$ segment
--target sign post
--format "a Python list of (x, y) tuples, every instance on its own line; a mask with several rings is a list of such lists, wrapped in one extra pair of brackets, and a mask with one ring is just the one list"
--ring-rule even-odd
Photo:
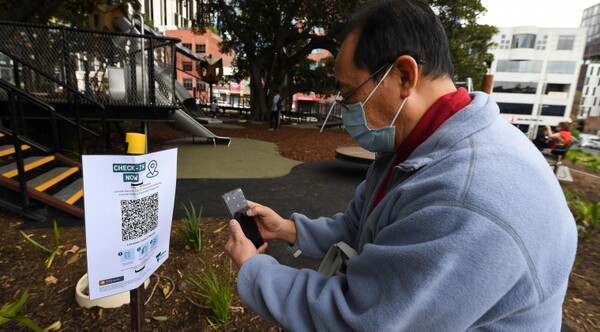
[[(144, 303), (145, 296), (144, 294), (145, 286), (143, 282), (141, 285), (134, 289), (130, 290), (130, 305), (131, 327), (131, 332), (138, 332), (143, 331), (144, 325), (145, 308)], [(132, 155), (140, 155), (146, 153), (146, 138), (144, 134), (131, 133), (127, 133), (126, 136), (127, 150), (127, 154)]]

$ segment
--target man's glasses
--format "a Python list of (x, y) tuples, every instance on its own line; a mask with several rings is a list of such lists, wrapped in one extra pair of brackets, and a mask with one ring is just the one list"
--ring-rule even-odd
[(380, 72), (385, 68), (390, 65), (392, 64), (390, 63), (386, 63), (378, 69), (370, 76), (364, 81), (359, 85), (352, 90), (350, 92), (343, 96), (340, 97), (342, 98), (338, 101), (341, 105), (345, 106), (346, 102), (346, 100), (354, 94), (364, 85), (369, 81), (375, 77)]
[[(354, 94), (364, 85), (369, 81), (378, 75), (382, 70), (388, 66), (393, 65), (391, 64), (393, 63), (389, 62), (382, 66), (378, 69), (363, 82), (348, 93), (343, 96), (342, 95), (340, 101), (336, 100), (336, 102), (340, 103), (340, 104), (345, 106), (347, 100)], [(418, 59), (418, 57), (414, 57), (410, 52), (405, 52), (401, 55), (408, 55), (412, 56), (419, 65), (420, 65), (427, 63), (423, 60)]]

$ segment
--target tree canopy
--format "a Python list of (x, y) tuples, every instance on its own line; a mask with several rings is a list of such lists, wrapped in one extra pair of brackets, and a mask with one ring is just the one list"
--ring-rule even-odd
[[(105, 0), (46, 0), (42, 1), (36, 0), (4, 0), (0, 2), (0, 20), (6, 20), (23, 22), (38, 23), (44, 24), (48, 22), (50, 18), (55, 17), (76, 27), (85, 27), (90, 10), (99, 4), (108, 2)], [(139, 10), (141, 7), (139, 0), (112, 0), (111, 3), (116, 5), (124, 3), (130, 5), (135, 10)]]
[(343, 23), (356, 7), (364, 2), (360, 0), (328, 0), (324, 1), (288, 0), (208, 0), (202, 5), (197, 22), (197, 28), (201, 30), (213, 26), (219, 30), (223, 38), (221, 48), (224, 53), (235, 52), (238, 77), (250, 77), (252, 110), (259, 119), (268, 107), (268, 103), (275, 89), (279, 89), (283, 97), (290, 96), (297, 92), (314, 91), (320, 93), (332, 93), (334, 85), (332, 75), (332, 66), (318, 67), (311, 68), (311, 62), (308, 57), (314, 49), (324, 49), (335, 55), (339, 46), (335, 38)]
[[(326, 1), (288, 0), (209, 0), (204, 3), (197, 21), (197, 28), (201, 30), (208, 27), (216, 27), (223, 36), (222, 51), (226, 53), (234, 51), (236, 55), (237, 76), (250, 78), (253, 111), (260, 117), (261, 110), (268, 109), (268, 101), (274, 89), (280, 88), (284, 97), (295, 93), (312, 91), (321, 94), (335, 94), (331, 59), (323, 61), (325, 66), (315, 68), (307, 58), (314, 49), (324, 49), (336, 56), (339, 45), (335, 38), (343, 23), (365, 1), (330, 0)], [(479, 0), (429, 0), (430, 5), (438, 13), (450, 41), (450, 49), (454, 64), (457, 81), (465, 81), (471, 77), (475, 88), (480, 89), (483, 76), (492, 60), (492, 55), (487, 52), (491, 38), (497, 31), (495, 27), (478, 24), (476, 19), (486, 11)]]
[(449, 41), (450, 50), (455, 71), (456, 81), (465, 81), (469, 78), (472, 78), (474, 87), (477, 91), (481, 88), (483, 77), (486, 73), (489, 66), (493, 60), (492, 54), (488, 53), (488, 48), (492, 46), (491, 39), (498, 31), (496, 27), (478, 24), (477, 20), (486, 10), (479, 0), (429, 0), (430, 4), (438, 14), (447, 34)]

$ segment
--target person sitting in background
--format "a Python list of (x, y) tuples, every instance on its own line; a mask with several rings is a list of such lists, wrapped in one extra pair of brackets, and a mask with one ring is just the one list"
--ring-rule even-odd
[(558, 124), (559, 132), (553, 132), (551, 126), (546, 126), (546, 135), (550, 140), (550, 144), (549, 148), (552, 150), (566, 150), (567, 146), (571, 143), (572, 138), (570, 128), (570, 124), (567, 122), (561, 122)]

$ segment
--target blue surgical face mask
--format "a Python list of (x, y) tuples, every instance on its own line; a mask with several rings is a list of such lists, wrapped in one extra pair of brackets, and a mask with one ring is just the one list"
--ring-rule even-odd
[(406, 99), (403, 100), (397, 111), (395, 116), (389, 126), (378, 129), (372, 129), (368, 127), (364, 110), (364, 106), (387, 76), (393, 67), (391, 66), (363, 103), (358, 103), (347, 105), (342, 105), (342, 118), (345, 128), (354, 140), (363, 148), (372, 152), (393, 152), (395, 148), (395, 127), (393, 126), (405, 103)]

